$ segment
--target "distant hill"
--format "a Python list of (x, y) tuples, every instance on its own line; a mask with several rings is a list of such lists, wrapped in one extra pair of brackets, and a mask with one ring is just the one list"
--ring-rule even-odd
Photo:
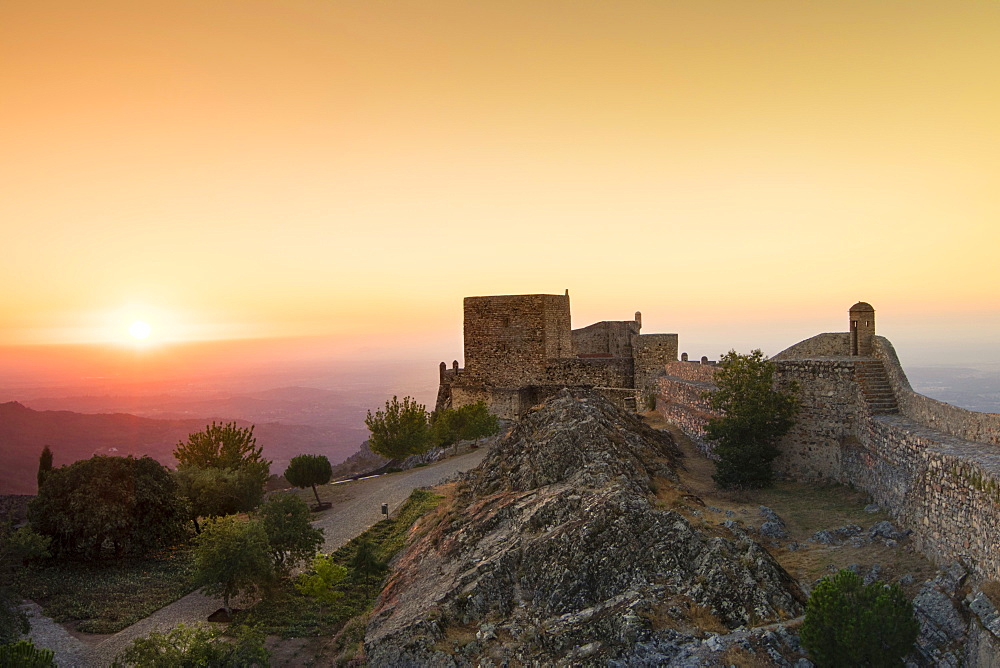
[[(49, 445), (54, 455), (54, 466), (62, 466), (97, 454), (150, 456), (170, 467), (176, 466), (172, 452), (177, 443), (193, 432), (203, 429), (212, 419), (152, 419), (124, 413), (100, 414), (84, 414), (67, 411), (35, 411), (17, 402), (0, 403), (0, 494), (35, 494), (38, 458), (43, 446)], [(273, 422), (257, 422), (254, 433), (267, 458), (273, 461), (271, 472), (281, 474), (292, 456), (305, 453), (326, 455), (335, 464), (357, 451), (357, 441), (345, 441), (338, 429)], [(242, 427), (251, 424), (243, 420), (236, 420)]]

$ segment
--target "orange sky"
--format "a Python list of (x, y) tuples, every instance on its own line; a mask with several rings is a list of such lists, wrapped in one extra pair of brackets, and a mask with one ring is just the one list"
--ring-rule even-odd
[(880, 331), (892, 338), (906, 363), (909, 350), (945, 363), (951, 354), (1000, 361), (1000, 277), (996, 261), (1000, 240), (1000, 2), (619, 1), (387, 2), (211, 0), (49, 2), (8, 0), (0, 4), (0, 223), (2, 230), (0, 345), (119, 341), (133, 319), (148, 319), (158, 340), (277, 336), (330, 336), (350, 352), (364, 345), (427, 351), (446, 360), (458, 355), (463, 295), (571, 291), (575, 326), (644, 312), (644, 330), (680, 332), (681, 348), (697, 355), (761, 346), (770, 354), (818, 331), (844, 331), (848, 306), (861, 299), (876, 306)]

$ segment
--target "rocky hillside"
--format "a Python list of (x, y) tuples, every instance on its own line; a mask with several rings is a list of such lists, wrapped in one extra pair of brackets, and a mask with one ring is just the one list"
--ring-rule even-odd
[(678, 484), (679, 453), (669, 436), (653, 430), (594, 393), (562, 391), (524, 419), (460, 485), (453, 507), (436, 517), (396, 563), (394, 574), (376, 605), (366, 635), (366, 653), (371, 665), (500, 665), (504, 662), (645, 665), (694, 660), (707, 631), (721, 632), (783, 620), (802, 614), (804, 597), (797, 583), (746, 533), (708, 535), (658, 500), (653, 491)]

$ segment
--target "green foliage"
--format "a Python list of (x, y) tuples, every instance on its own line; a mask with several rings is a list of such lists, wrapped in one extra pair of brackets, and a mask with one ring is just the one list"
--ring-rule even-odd
[(352, 571), (364, 577), (378, 576), (384, 573), (387, 568), (387, 564), (378, 558), (375, 546), (369, 538), (358, 541), (355, 553), (348, 563)]
[(455, 409), (446, 408), (435, 412), (433, 416), (432, 429), (434, 440), (438, 445), (447, 446), (462, 440), (476, 440), (497, 433), (499, 429), (498, 417), (490, 413), (485, 402), (480, 401), (473, 404), (468, 404)]
[(203, 468), (195, 466), (185, 466), (173, 472), (173, 476), (178, 485), (180, 495), (187, 500), (189, 517), (194, 523), (195, 529), (200, 531), (198, 517), (214, 517), (250, 511), (260, 505), (264, 492), (260, 466), (233, 469), (215, 468)]
[(182, 546), (160, 552), (146, 559), (91, 563), (74, 561), (46, 560), (17, 569), (14, 585), (19, 595), (41, 605), (46, 615), (58, 622), (74, 622), (77, 630), (89, 633), (115, 633), (148, 616), (157, 610), (194, 590), (191, 580), (192, 557), (190, 547)]
[(392, 400), (385, 403), (385, 410), (379, 409), (373, 415), (369, 409), (365, 422), (370, 432), (369, 446), (372, 451), (389, 459), (398, 459), (425, 452), (433, 443), (426, 407), (409, 397), (405, 397), (401, 404), (394, 395)]
[(257, 516), (266, 534), (270, 555), (275, 573), (285, 575), (299, 563), (313, 556), (323, 543), (323, 531), (310, 525), (310, 511), (306, 503), (296, 494), (276, 494), (258, 508)]
[(5, 668), (9, 667), (24, 668), (48, 668), (54, 665), (54, 654), (52, 650), (36, 647), (31, 640), (22, 640), (12, 643), (0, 645), (0, 667)]
[(347, 576), (348, 569), (334, 562), (332, 555), (318, 554), (313, 559), (311, 565), (311, 572), (300, 574), (294, 588), (300, 593), (326, 603), (332, 603), (343, 596), (343, 592), (333, 588)]
[(919, 632), (919, 626), (914, 618), (912, 606), (898, 585), (887, 586), (878, 581), (866, 586), (858, 575), (845, 569), (833, 576), (824, 578), (813, 591), (807, 604), (806, 615), (801, 628), (800, 637), (812, 660), (819, 666), (900, 666), (903, 658), (911, 650)]
[(775, 365), (764, 357), (763, 353), (758, 349), (745, 356), (732, 351), (722, 357), (714, 379), (717, 390), (705, 394), (712, 408), (723, 413), (722, 417), (710, 419), (706, 427), (706, 439), (717, 442), (713, 450), (718, 457), (713, 478), (721, 488), (758, 488), (770, 485), (772, 481), (771, 461), (780, 453), (775, 444), (792, 427), (798, 408), (796, 396), (797, 388), (793, 383), (786, 392), (774, 389)]
[(39, 466), (37, 476), (37, 488), (40, 489), (46, 476), (52, 469), (53, 459), (53, 455), (48, 445), (45, 445), (40, 455), (39, 462)]
[(48, 550), (50, 539), (37, 533), (29, 527), (24, 527), (14, 530), (10, 520), (0, 521), (0, 643), (12, 643), (29, 630), (27, 618), (18, 608), (19, 602), (10, 590), (16, 572), (20, 571), (30, 561), (50, 556)]
[(29, 505), (29, 518), (32, 526), (40, 533), (52, 538), (51, 549), (57, 556), (97, 560), (112, 557), (143, 556), (162, 546), (177, 543), (184, 535), (185, 507), (177, 492), (177, 486), (164, 467), (151, 458), (96, 456), (52, 471), (47, 475), (38, 495)]
[(174, 455), (181, 467), (194, 466), (201, 468), (217, 468), (233, 470), (250, 467), (264, 470), (263, 480), (267, 479), (271, 462), (262, 458), (262, 447), (257, 447), (252, 425), (245, 428), (237, 427), (236, 423), (217, 424), (213, 421), (212, 425), (206, 426), (204, 430), (190, 434), (187, 442), (179, 442), (174, 451)]
[(254, 666), (268, 667), (269, 654), (264, 645), (265, 636), (260, 630), (248, 627), (241, 627), (232, 641), (222, 637), (221, 631), (203, 626), (188, 626), (181, 624), (165, 633), (154, 632), (147, 636), (137, 639), (117, 656), (114, 666), (132, 666), (144, 668), (193, 668), (202, 666), (216, 668), (244, 668)]
[(312, 487), (318, 506), (320, 501), (316, 486), (328, 483), (332, 476), (332, 468), (328, 458), (321, 455), (299, 455), (292, 459), (284, 474), (285, 479), (294, 486), (299, 488)]
[[(252, 609), (237, 616), (238, 624), (260, 624), (267, 633), (285, 637), (334, 636), (341, 627), (363, 616), (370, 610), (384, 583), (384, 572), (377, 576), (368, 576), (349, 569), (346, 577), (334, 583), (331, 592), (321, 598), (299, 591), (296, 586), (287, 586), (277, 589)], [(423, 488), (414, 491), (391, 519), (380, 521), (329, 556), (329, 563), (347, 568), (356, 558), (362, 543), (371, 543), (376, 558), (383, 563), (388, 562), (406, 543), (410, 536), (410, 529), (417, 520), (440, 502), (441, 497)]]
[(261, 522), (253, 520), (244, 520), (236, 516), (227, 516), (207, 521), (203, 530), (195, 539), (194, 585), (203, 588), (208, 596), (223, 596), (223, 604), (227, 612), (231, 611), (229, 603), (231, 597), (246, 594), (254, 594), (273, 580), (273, 569), (267, 535)]

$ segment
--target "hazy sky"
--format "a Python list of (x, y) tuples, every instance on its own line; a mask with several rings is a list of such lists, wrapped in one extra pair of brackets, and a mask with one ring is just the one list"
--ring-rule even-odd
[(571, 291), (575, 326), (644, 313), (644, 332), (679, 332), (682, 348), (697, 356), (760, 346), (770, 353), (820, 331), (845, 331), (849, 305), (868, 300), (905, 362), (1000, 360), (1000, 73), (1000, 2), (902, 1), (469, 1), (205, 0), (61, 2), (6, 0), (0, 4), (0, 106), (1, 344), (117, 341), (136, 318), (152, 324), (152, 340), (269, 336), (332, 336), (333, 350), (421, 351), (447, 360), (460, 355), (461, 297), (468, 295)]

